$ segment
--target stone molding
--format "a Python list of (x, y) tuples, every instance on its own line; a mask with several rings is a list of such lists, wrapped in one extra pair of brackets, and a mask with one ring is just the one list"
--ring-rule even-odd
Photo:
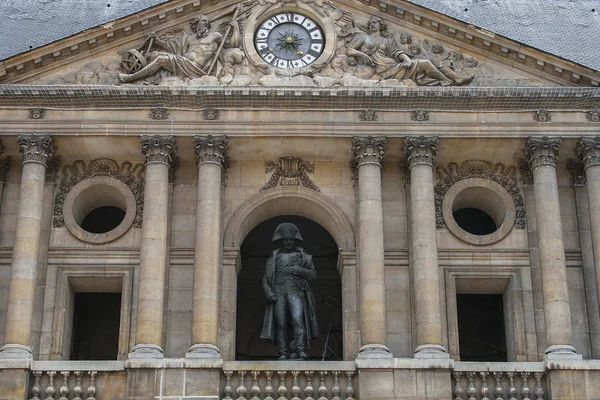
[(17, 141), (23, 164), (32, 162), (42, 164), (46, 166), (49, 159), (51, 159), (54, 153), (53, 138), (49, 135), (40, 135), (33, 134), (29, 135), (21, 135), (17, 136)]
[(65, 224), (63, 212), (65, 198), (74, 186), (84, 180), (92, 177), (105, 176), (117, 179), (129, 187), (134, 194), (136, 203), (135, 218), (133, 224), (134, 228), (141, 228), (143, 216), (144, 188), (145, 184), (143, 175), (145, 167), (142, 163), (134, 165), (130, 162), (123, 162), (120, 166), (115, 160), (103, 158), (93, 160), (88, 164), (82, 160), (78, 160), (62, 168), (62, 177), (59, 184), (59, 188), (55, 197), (53, 217), (53, 227), (63, 227)]
[(587, 181), (584, 170), (584, 166), (583, 162), (579, 159), (569, 158), (567, 161), (567, 171), (571, 174), (572, 182), (573, 187), (582, 187), (587, 186)]
[(228, 158), (227, 149), (228, 143), (227, 136), (215, 136), (211, 135), (205, 136), (195, 135), (193, 137), (197, 162), (197, 166), (207, 163), (211, 163), (219, 165), (224, 170), (228, 170)]
[(558, 159), (560, 146), (562, 142), (562, 138), (552, 138), (545, 136), (541, 137), (532, 137), (528, 138), (525, 147), (525, 151), (529, 164), (530, 169), (532, 170), (541, 165), (550, 165), (555, 167)]
[(439, 143), (439, 137), (430, 137), (420, 136), (418, 137), (406, 137), (404, 145), (404, 154), (406, 163), (409, 168), (421, 164), (433, 166), (435, 159), (437, 150), (437, 146)]
[(385, 152), (387, 141), (386, 137), (382, 136), (375, 137), (371, 136), (365, 137), (354, 136), (352, 140), (352, 149), (350, 167), (354, 170), (365, 164), (374, 164), (381, 167)]
[(481, 178), (495, 182), (505, 189), (512, 198), (515, 211), (515, 221), (514, 226), (518, 229), (526, 229), (526, 213), (524, 199), (518, 184), (517, 173), (517, 168), (513, 165), (506, 165), (502, 163), (494, 163), (482, 160), (469, 160), (460, 164), (451, 162), (444, 166), (440, 166), (436, 167), (437, 183), (434, 188), (436, 211), (436, 221), (437, 229), (442, 229), (446, 227), (443, 215), (443, 204), (448, 190), (457, 183), (463, 180), (471, 178)]
[(579, 158), (583, 164), (584, 170), (589, 167), (597, 165), (600, 165), (600, 137), (581, 137), (576, 146), (576, 153)]
[(177, 150), (175, 137), (171, 135), (166, 136), (160, 135), (141, 135), (142, 154), (145, 156), (146, 161), (146, 165), (153, 163), (161, 163), (170, 167), (173, 162), (173, 158)]
[(279, 186), (301, 186), (321, 192), (320, 190), (312, 181), (308, 176), (307, 173), (314, 173), (314, 164), (296, 157), (286, 156), (288, 157), (281, 157), (276, 161), (265, 161), (265, 173), (274, 172), (266, 185), (261, 188), (261, 192), (265, 190)]

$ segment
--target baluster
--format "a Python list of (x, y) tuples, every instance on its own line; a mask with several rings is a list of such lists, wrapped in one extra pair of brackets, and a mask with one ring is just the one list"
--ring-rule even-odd
[(305, 374), (307, 377), (307, 382), (306, 387), (304, 392), (305, 396), (305, 400), (314, 400), (313, 396), (314, 392), (314, 389), (312, 381), (313, 379), (314, 371), (306, 371)]
[(334, 381), (332, 389), (332, 400), (340, 400), (339, 394), (340, 396), (341, 391), (339, 383), (339, 378), (340, 372), (338, 371), (333, 371)]
[(70, 373), (67, 371), (60, 371), (63, 376), (63, 385), (60, 387), (59, 392), (61, 395), (60, 400), (68, 400), (68, 396), (70, 391), (69, 389), (68, 380)]
[(510, 381), (508, 393), (510, 397), (509, 400), (516, 400), (517, 390), (514, 383), (514, 377), (515, 373), (513, 372), (507, 372), (507, 375)]
[(493, 372), (494, 377), (495, 381), (494, 395), (496, 396), (496, 400), (503, 400), (503, 393), (504, 393), (501, 382), (502, 374), (501, 372)]
[(287, 371), (278, 371), (279, 378), (278, 395), (279, 395), (278, 400), (286, 400), (287, 390), (286, 384), (285, 381), (285, 377), (287, 373)]
[(301, 390), (299, 386), (298, 376), (300, 372), (298, 371), (292, 371), (293, 379), (293, 384), (291, 392), (292, 392), (292, 400), (300, 400), (299, 396), (301, 392)]
[(453, 392), (455, 399), (453, 400), (463, 400), (463, 397), (464, 391), (461, 385), (461, 378), (462, 376), (460, 372), (453, 372), (453, 374), (455, 381), (455, 386)]
[(530, 373), (526, 372), (521, 372), (520, 376), (521, 375), (523, 383), (521, 390), (522, 400), (530, 400), (531, 391), (528, 385), (528, 379), (530, 375)]
[(231, 396), (233, 393), (233, 389), (231, 385), (231, 381), (233, 373), (233, 371), (225, 371), (223, 372), (226, 378), (226, 383), (224, 389), (224, 396), (223, 400), (233, 400)]
[(56, 390), (54, 386), (54, 378), (56, 375), (56, 371), (51, 371), (47, 373), (49, 377), (49, 382), (45, 392), (47, 396), (45, 400), (54, 400), (54, 395), (56, 392)]
[(475, 372), (467, 372), (466, 375), (469, 382), (466, 393), (469, 397), (469, 400), (476, 400), (475, 396), (477, 393), (476, 389), (474, 384)]
[(90, 384), (87, 390), (87, 400), (96, 400), (95, 396), (96, 394), (95, 380), (97, 373), (96, 371), (89, 371), (90, 379)]
[(355, 394), (355, 390), (353, 386), (353, 379), (355, 372), (353, 371), (346, 371), (347, 382), (346, 395), (346, 400), (355, 400), (354, 396)]
[(325, 379), (327, 372), (325, 371), (321, 371), (319, 372), (320, 378), (320, 382), (319, 391), (318, 389), (319, 395), (320, 395), (319, 400), (328, 400), (327, 396), (329, 392), (326, 386)]
[(541, 373), (535, 373), (534, 376), (536, 380), (536, 384), (535, 391), (536, 400), (544, 400), (544, 396), (545, 392), (543, 387), (542, 384), (542, 378), (543, 374)]
[(486, 372), (481, 372), (478, 374), (480, 374), (482, 382), (481, 390), (482, 400), (489, 400), (489, 389), (487, 383), (487, 379), (488, 373)]
[(245, 381), (244, 383), (246, 371), (238, 371), (239, 380), (239, 384), (237, 390), (237, 396), (238, 394), (237, 400), (246, 400), (247, 389), (245, 386)]
[(76, 384), (74, 388), (73, 389), (74, 396), (72, 400), (82, 400), (81, 396), (83, 393), (82, 383), (83, 373), (82, 371), (75, 371), (74, 374), (76, 378)]
[(252, 372), (253, 378), (253, 385), (251, 388), (250, 393), (254, 396), (250, 399), (253, 400), (259, 400), (259, 395), (261, 391), (261, 390), (258, 383), (258, 378), (260, 374), (260, 371), (254, 371)]
[(35, 382), (31, 390), (32, 396), (33, 397), (29, 400), (40, 400), (39, 396), (41, 393), (40, 378), (41, 380), (42, 372), (40, 371), (34, 371), (33, 374), (35, 378)]
[(273, 372), (271, 371), (266, 371), (265, 374), (267, 379), (265, 389), (265, 399), (263, 400), (274, 400), (273, 398), (274, 390), (272, 384), (272, 380)]

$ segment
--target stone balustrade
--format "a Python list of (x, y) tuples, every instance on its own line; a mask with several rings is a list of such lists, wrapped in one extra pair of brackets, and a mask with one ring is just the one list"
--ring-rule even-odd
[(223, 375), (222, 400), (288, 400), (354, 400), (356, 396), (356, 368), (353, 362), (307, 362), (287, 361), (285, 362), (225, 362), (223, 366)]
[(462, 362), (455, 362), (453, 374), (452, 372), (453, 400), (540, 400), (547, 399), (545, 363), (527, 362), (504, 363)]
[(89, 362), (67, 361), (39, 361), (33, 363), (31, 370), (30, 385), (30, 400), (104, 400), (103, 392), (108, 383), (111, 393), (113, 386), (122, 384), (125, 388), (126, 377), (123, 362), (115, 361)]

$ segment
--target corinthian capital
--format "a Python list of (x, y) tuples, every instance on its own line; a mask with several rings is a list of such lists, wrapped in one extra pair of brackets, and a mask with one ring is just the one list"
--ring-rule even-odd
[(439, 137), (430, 137), (420, 136), (418, 137), (405, 137), (404, 154), (406, 160), (406, 164), (410, 167), (422, 164), (433, 166), (437, 150), (437, 146), (439, 142)]
[(176, 151), (176, 142), (174, 136), (170, 135), (165, 136), (157, 135), (141, 135), (142, 154), (145, 156), (146, 164), (155, 163), (162, 163), (170, 166), (172, 162), (172, 159)]
[(555, 166), (559, 155), (559, 151), (562, 140), (561, 138), (550, 138), (545, 136), (543, 137), (531, 137), (527, 139), (525, 150), (528, 159), (532, 170), (536, 167), (542, 165), (550, 165)]
[(387, 142), (386, 138), (382, 136), (378, 137), (374, 137), (370, 136), (366, 137), (359, 137), (353, 137), (352, 147), (351, 162), (351, 167), (359, 167), (364, 164), (375, 164), (380, 166), (385, 153), (385, 147)]
[(195, 149), (198, 166), (205, 163), (213, 163), (218, 165), (225, 169), (228, 167), (227, 154), (227, 136), (214, 136), (210, 135), (206, 136), (202, 136), (194, 135), (194, 141)]
[(578, 141), (576, 148), (576, 153), (584, 165), (584, 169), (588, 167), (596, 165), (600, 165), (600, 137), (583, 137)]
[(19, 135), (17, 138), (17, 142), (20, 148), (20, 151), (23, 164), (32, 162), (36, 163), (40, 163), (46, 166), (48, 160), (53, 156), (54, 150), (52, 137), (48, 135), (39, 136), (35, 134), (30, 135)]

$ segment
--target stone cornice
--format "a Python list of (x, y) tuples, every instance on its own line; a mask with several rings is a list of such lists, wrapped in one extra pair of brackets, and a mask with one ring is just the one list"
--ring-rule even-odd
[(367, 97), (370, 108), (383, 111), (387, 110), (412, 112), (417, 109), (444, 111), (530, 111), (534, 109), (586, 111), (600, 108), (600, 88), (555, 87), (537, 88), (429, 87), (351, 88), (277, 88), (247, 87), (243, 88), (187, 86), (167, 87), (122, 86), (34, 85), (0, 85), (0, 108), (18, 108), (29, 109), (33, 107), (80, 110), (148, 109), (159, 107), (184, 110), (205, 110), (209, 108), (217, 108), (221, 110), (265, 110), (287, 110), (291, 109), (318, 110), (333, 110), (337, 109), (362, 111)]
[(430, 137), (421, 136), (417, 137), (406, 137), (404, 145), (404, 154), (406, 163), (409, 167), (422, 164), (433, 166), (435, 160), (439, 138), (437, 137)]
[(51, 135), (37, 135), (34, 134), (30, 135), (20, 135), (17, 137), (17, 141), (23, 164), (28, 163), (39, 163), (46, 166), (49, 159), (53, 156), (54, 150), (53, 141)]
[(172, 164), (174, 156), (176, 152), (176, 144), (175, 137), (171, 135), (166, 136), (156, 135), (141, 135), (142, 154), (145, 156), (146, 164), (155, 163), (162, 163), (168, 166)]
[(227, 136), (211, 136), (213, 135), (203, 136), (195, 135), (193, 138), (194, 142), (197, 164), (199, 166), (206, 163), (211, 163), (220, 165), (225, 171), (228, 167), (227, 140)]
[(380, 167), (385, 153), (385, 149), (387, 142), (386, 138), (383, 136), (374, 137), (370, 136), (366, 137), (362, 137), (354, 136), (352, 142), (352, 148), (350, 165), (352, 169), (356, 169), (362, 165), (367, 164), (374, 164)]
[(600, 165), (600, 137), (582, 137), (578, 142), (576, 148), (576, 153), (577, 155), (584, 165), (584, 169), (596, 165)]
[(541, 165), (548, 165), (555, 166), (558, 159), (560, 147), (563, 139), (556, 137), (550, 138), (545, 136), (543, 137), (529, 137), (525, 146), (525, 150), (531, 170)]

